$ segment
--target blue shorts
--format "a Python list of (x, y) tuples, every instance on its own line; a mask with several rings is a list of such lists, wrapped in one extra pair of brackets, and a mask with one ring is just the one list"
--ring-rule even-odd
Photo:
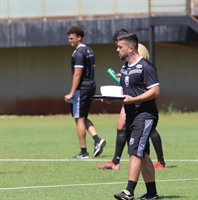
[(131, 124), (127, 124), (126, 127), (127, 140), (128, 148), (128, 154), (131, 155), (135, 155), (139, 157), (144, 157), (145, 152), (148, 154), (150, 154), (150, 152), (149, 137), (151, 133), (156, 127), (158, 122), (158, 118), (153, 117), (153, 118), (148, 117), (144, 116), (140, 116), (142, 117), (135, 117)]
[(90, 90), (76, 90), (73, 97), (74, 103), (72, 104), (70, 104), (71, 112), (73, 118), (80, 118), (84, 117), (87, 118), (88, 116), (88, 115), (92, 101), (91, 97), (93, 97), (95, 93), (95, 88), (94, 88)]

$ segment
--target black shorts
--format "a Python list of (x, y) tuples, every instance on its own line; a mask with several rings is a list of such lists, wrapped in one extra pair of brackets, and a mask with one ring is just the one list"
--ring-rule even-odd
[(142, 117), (135, 118), (132, 122), (132, 124), (127, 124), (126, 129), (127, 138), (128, 150), (128, 154), (131, 155), (135, 155), (139, 157), (144, 157), (145, 152), (150, 155), (149, 135), (150, 137), (151, 132), (156, 128), (158, 120), (158, 118), (153, 118), (141, 116)]
[(76, 90), (73, 98), (74, 102), (74, 103), (69, 105), (71, 105), (71, 113), (73, 118), (80, 118), (84, 117), (87, 118), (88, 116), (88, 115), (92, 101), (91, 97), (94, 96), (95, 92), (95, 88), (94, 88), (90, 90)]

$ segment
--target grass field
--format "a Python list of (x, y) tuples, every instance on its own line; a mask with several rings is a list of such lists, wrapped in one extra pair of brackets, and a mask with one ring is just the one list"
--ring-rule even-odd
[[(70, 115), (60, 116), (0, 116), (0, 200), (72, 200), (76, 199), (81, 200), (109, 200), (114, 199), (113, 194), (117, 193), (126, 187), (127, 181), (128, 161), (127, 148), (124, 150), (121, 162), (121, 169), (112, 171), (110, 170), (98, 170), (95, 165), (111, 160), (114, 153), (116, 132), (115, 126), (118, 115), (104, 115), (90, 115), (90, 119), (94, 122), (100, 136), (106, 139), (107, 143), (102, 155), (97, 158), (92, 158), (93, 148), (93, 141), (91, 137), (87, 135), (87, 147), (90, 154), (90, 159), (84, 160), (70, 159), (79, 152), (79, 150), (74, 121)], [(156, 170), (156, 179), (158, 192), (161, 198), (165, 200), (171, 199), (176, 200), (198, 199), (198, 113), (174, 113), (166, 115), (161, 113), (158, 126), (158, 130), (162, 138), (164, 154), (168, 169)], [(135, 194), (136, 198), (145, 192), (145, 187), (141, 176), (136, 188)], [(151, 157), (154, 163), (156, 160), (156, 156), (151, 143)]]

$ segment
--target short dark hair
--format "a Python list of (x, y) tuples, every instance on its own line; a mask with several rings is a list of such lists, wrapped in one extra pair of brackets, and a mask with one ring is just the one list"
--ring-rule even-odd
[(72, 26), (67, 32), (67, 35), (74, 34), (78, 35), (76, 36), (81, 36), (83, 38), (85, 34), (83, 29), (80, 27), (76, 26)]
[(116, 30), (116, 32), (114, 34), (112, 40), (113, 38), (113, 42), (117, 42), (117, 37), (124, 34), (128, 33), (128, 31), (124, 29), (118, 29), (120, 30)]
[(125, 33), (127, 34), (123, 34), (117, 37), (117, 41), (125, 40), (130, 43), (131, 43), (131, 44), (135, 49), (138, 53), (138, 38), (136, 34), (130, 33)]

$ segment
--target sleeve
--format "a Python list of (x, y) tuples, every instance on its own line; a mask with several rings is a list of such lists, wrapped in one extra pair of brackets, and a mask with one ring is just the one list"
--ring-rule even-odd
[(74, 55), (74, 68), (84, 68), (84, 61), (83, 63), (84, 59), (84, 56), (82, 51), (76, 51)]
[(144, 84), (145, 84), (147, 89), (149, 89), (153, 87), (154, 86), (159, 85), (159, 82), (156, 68), (154, 66), (148, 65), (144, 68), (143, 75), (144, 73)]

